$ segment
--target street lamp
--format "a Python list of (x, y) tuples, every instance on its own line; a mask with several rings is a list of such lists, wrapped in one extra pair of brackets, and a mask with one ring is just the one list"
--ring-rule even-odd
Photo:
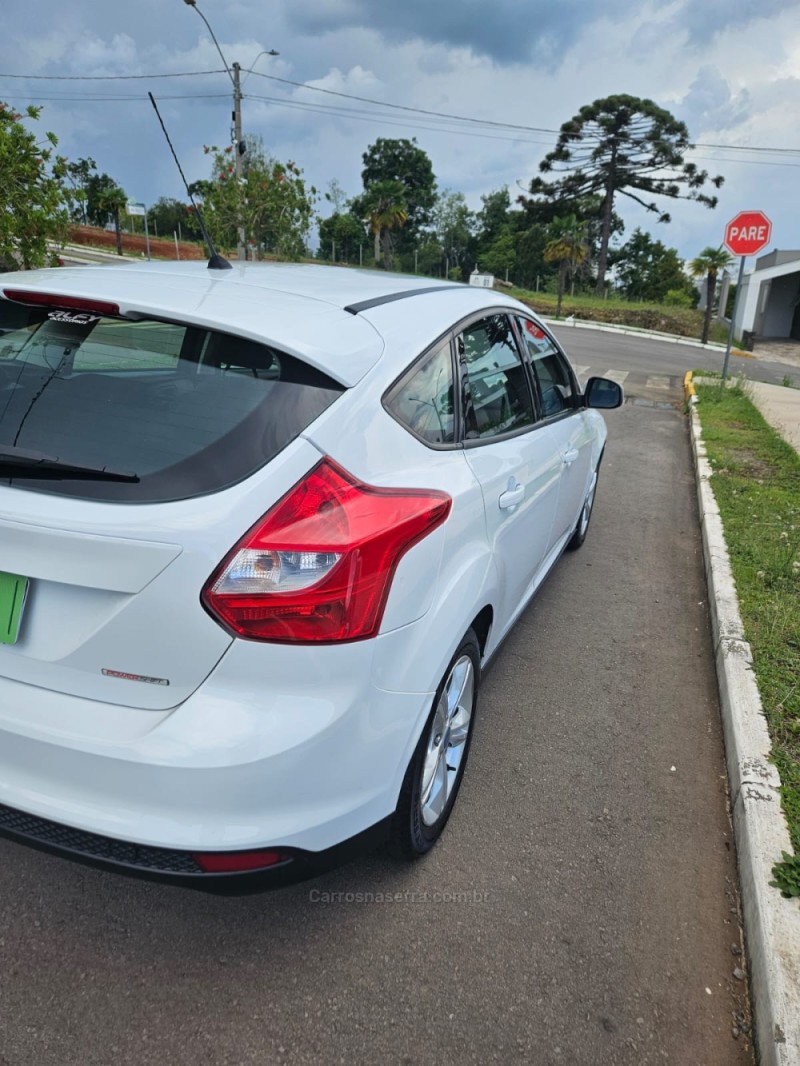
[[(234, 157), (235, 171), (237, 186), (241, 196), (241, 184), (243, 177), (243, 163), (244, 143), (242, 135), (240, 65), (236, 62), (229, 66), (210, 24), (206, 17), (197, 5), (196, 0), (183, 0), (186, 5), (194, 8), (203, 21), (214, 43), (222, 61), (223, 65), (231, 80), (233, 88)], [(246, 234), (243, 226), (238, 226), (238, 243), (237, 256), (239, 260), (246, 260)], [(251, 65), (252, 67), (262, 54), (276, 56), (280, 54), (275, 49), (260, 52)]]

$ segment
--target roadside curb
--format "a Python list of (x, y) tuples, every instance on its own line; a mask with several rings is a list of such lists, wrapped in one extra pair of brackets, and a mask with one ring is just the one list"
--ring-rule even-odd
[(800, 1066), (800, 907), (797, 900), (786, 900), (770, 884), (773, 863), (780, 860), (782, 851), (792, 852), (788, 830), (780, 804), (780, 779), (770, 759), (771, 744), (752, 667), (752, 651), (746, 640), (720, 514), (709, 480), (712, 474), (695, 406), (690, 407), (690, 430), (695, 466), (714, 648), (740, 880), (758, 1059), (761, 1066)]
[[(550, 326), (558, 327), (560, 326), (583, 329), (587, 329), (633, 336), (638, 336), (642, 338), (690, 346), (712, 351), (718, 351), (724, 353), (726, 346), (715, 342), (702, 343), (696, 340), (678, 335), (652, 330), (648, 330), (631, 327), (612, 325), (589, 320), (569, 319), (555, 319), (548, 316), (540, 315), (541, 320)], [(730, 353), (734, 356), (751, 359), (756, 358), (752, 353), (736, 349)]]

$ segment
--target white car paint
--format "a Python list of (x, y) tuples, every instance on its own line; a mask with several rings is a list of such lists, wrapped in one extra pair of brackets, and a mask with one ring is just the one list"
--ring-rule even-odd
[[(0, 286), (117, 302), (122, 310), (210, 327), (270, 343), (324, 371), (349, 389), (270, 462), (242, 482), (210, 495), (166, 503), (115, 504), (0, 485), (0, 567), (33, 579), (19, 644), (0, 647), (0, 804), (101, 835), (164, 848), (218, 850), (286, 845), (317, 852), (351, 837), (391, 814), (438, 684), (461, 638), (481, 610), (494, 611), (483, 658), (490, 657), (564, 547), (574, 527), (607, 436), (602, 416), (587, 408), (518, 436), (470, 449), (434, 450), (418, 440), (383, 409), (380, 398), (408, 365), (458, 320), (487, 308), (535, 315), (503, 294), (412, 278), (330, 268), (247, 264), (215, 277), (201, 263), (31, 272), (3, 277)], [(264, 643), (234, 638), (203, 610), (199, 597), (205, 580), (240, 537), (326, 454), (370, 486), (444, 490), (454, 501), (447, 521), (404, 555), (394, 576), (378, 636), (362, 641), (315, 646)], [(348, 313), (349, 304), (429, 286), (439, 290)], [(497, 500), (515, 485), (522, 489), (520, 503), (501, 509)], [(101, 671), (106, 667), (117, 673), (167, 680), (169, 684), (145, 684)]]

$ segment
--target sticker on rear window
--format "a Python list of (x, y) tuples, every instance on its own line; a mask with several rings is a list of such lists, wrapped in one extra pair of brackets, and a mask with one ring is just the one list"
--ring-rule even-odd
[(101, 316), (85, 312), (72, 312), (64, 310), (55, 310), (48, 313), (48, 318), (57, 321), (75, 324), (88, 325), (99, 321)]
[(529, 320), (525, 320), (525, 325), (527, 332), (531, 334), (536, 340), (541, 340), (545, 339), (545, 334), (537, 325)]

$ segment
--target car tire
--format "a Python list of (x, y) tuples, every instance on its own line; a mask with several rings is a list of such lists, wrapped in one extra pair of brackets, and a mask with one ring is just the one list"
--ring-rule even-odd
[(579, 549), (585, 541), (588, 531), (595, 499), (600, 467), (599, 461), (591, 477), (589, 489), (585, 499), (574, 531), (566, 546), (566, 550), (573, 551)]
[(403, 859), (416, 859), (429, 852), (442, 832), (452, 811), (462, 780), (472, 738), (480, 677), (480, 648), (475, 634), (470, 628), (454, 654), (437, 689), (432, 708), (412, 759), (406, 773), (392, 824), (391, 835), (392, 850)]

